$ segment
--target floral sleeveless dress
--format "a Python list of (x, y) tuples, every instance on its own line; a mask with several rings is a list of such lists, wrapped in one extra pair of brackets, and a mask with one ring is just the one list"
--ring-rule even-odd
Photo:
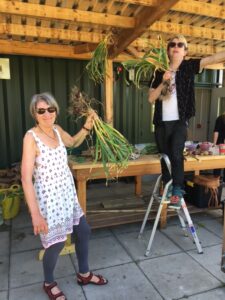
[(31, 132), (39, 149), (40, 153), (36, 158), (33, 175), (34, 179), (34, 186), (37, 200), (38, 200), (40, 212), (47, 222), (49, 231), (48, 234), (40, 234), (41, 241), (45, 249), (52, 245), (66, 240), (66, 236), (73, 231), (73, 225), (78, 225), (81, 217), (84, 214), (79, 204), (72, 175), (68, 165), (67, 154), (66, 149), (62, 141), (58, 131), (55, 127), (54, 130), (57, 135), (59, 142), (59, 146), (55, 148), (47, 147), (32, 129), (27, 132)]

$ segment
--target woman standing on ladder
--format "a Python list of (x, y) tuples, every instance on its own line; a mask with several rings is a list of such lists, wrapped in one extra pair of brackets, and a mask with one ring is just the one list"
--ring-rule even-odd
[(180, 201), (183, 195), (184, 170), (183, 151), (185, 142), (187, 135), (187, 128), (189, 119), (195, 115), (194, 76), (202, 70), (205, 66), (225, 61), (225, 51), (200, 59), (192, 59), (186, 60), (184, 59), (187, 53), (188, 47), (186, 39), (181, 34), (173, 38), (168, 42), (167, 49), (169, 60), (169, 71), (163, 72), (157, 71), (154, 78), (151, 80), (148, 99), (151, 104), (155, 103), (155, 109), (153, 122), (155, 126), (155, 137), (159, 152), (167, 154), (171, 162), (172, 175), (170, 176), (169, 172), (163, 160), (161, 160), (162, 178), (164, 186), (172, 177), (173, 183), (171, 191), (172, 195), (170, 198), (171, 205), (178, 207), (180, 206)]

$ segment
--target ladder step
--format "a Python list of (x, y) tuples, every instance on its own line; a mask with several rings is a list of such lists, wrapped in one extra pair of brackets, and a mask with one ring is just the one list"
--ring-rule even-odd
[(162, 196), (159, 196), (159, 195), (155, 193), (154, 195), (153, 193), (153, 197), (156, 201), (161, 202), (162, 198)]
[(182, 209), (181, 208), (181, 206), (177, 206), (177, 207), (172, 205), (168, 205), (168, 208), (178, 210)]
[[(160, 196), (157, 194), (153, 194), (153, 197), (156, 201), (161, 202), (162, 200), (162, 196)], [(170, 203), (170, 200), (166, 199), (162, 202), (165, 203)]]

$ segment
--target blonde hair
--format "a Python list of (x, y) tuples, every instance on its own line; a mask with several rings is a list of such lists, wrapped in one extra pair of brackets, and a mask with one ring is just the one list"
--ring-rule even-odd
[(32, 100), (31, 98), (30, 109), (31, 116), (35, 119), (35, 116), (37, 105), (40, 101), (42, 101), (46, 102), (49, 106), (57, 108), (56, 109), (56, 113), (58, 116), (59, 112), (59, 108), (58, 104), (55, 99), (50, 93), (46, 92), (45, 93), (37, 94), (33, 95)]
[(169, 40), (167, 46), (168, 44), (167, 48), (168, 50), (169, 43), (173, 41), (174, 39), (178, 39), (180, 42), (184, 43), (185, 47), (185, 50), (189, 49), (188, 48), (187, 40), (186, 39), (183, 35), (179, 34), (175, 36), (174, 36)]

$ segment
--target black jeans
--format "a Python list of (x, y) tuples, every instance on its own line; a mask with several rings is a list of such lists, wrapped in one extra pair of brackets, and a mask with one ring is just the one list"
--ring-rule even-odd
[[(155, 137), (157, 145), (159, 152), (168, 155), (171, 163), (171, 169), (172, 173), (173, 185), (183, 187), (184, 179), (184, 165), (183, 152), (184, 146), (187, 136), (187, 127), (186, 123), (178, 120), (179, 121), (168, 121), (162, 122), (162, 125), (156, 126), (155, 131)], [(171, 178), (168, 168), (165, 164), (164, 160), (161, 160), (162, 177), (163, 183), (167, 183)]]

